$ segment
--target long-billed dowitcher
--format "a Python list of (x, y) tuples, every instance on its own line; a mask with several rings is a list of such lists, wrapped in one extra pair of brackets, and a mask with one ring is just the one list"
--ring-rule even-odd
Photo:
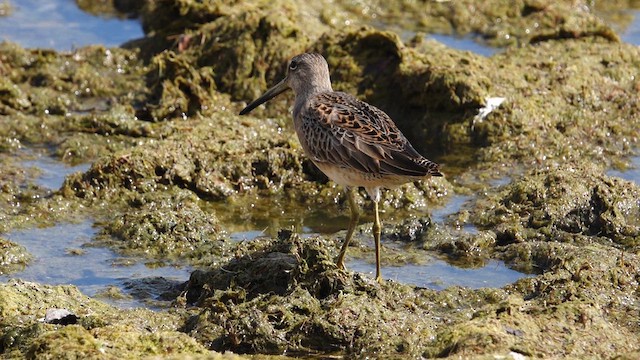
[(295, 92), (295, 103), (293, 109), (294, 127), (304, 151), (317, 167), (336, 183), (346, 187), (351, 211), (351, 216), (346, 236), (337, 260), (337, 267), (344, 269), (344, 256), (359, 219), (359, 210), (354, 197), (354, 188), (364, 187), (373, 202), (375, 216), (373, 226), (376, 260), (376, 281), (381, 282), (380, 257), (380, 241), (381, 227), (378, 208), (381, 187), (388, 188), (432, 176), (442, 176), (438, 169), (438, 165), (422, 156), (418, 153), (385, 112), (346, 93), (333, 91), (330, 80), (328, 65), (323, 56), (315, 53), (304, 53), (293, 58), (289, 63), (286, 77), (241, 111), (240, 115), (247, 114), (258, 106), (290, 88)]

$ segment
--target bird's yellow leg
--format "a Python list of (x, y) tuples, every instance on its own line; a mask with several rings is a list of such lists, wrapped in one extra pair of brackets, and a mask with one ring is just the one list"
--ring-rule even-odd
[(373, 226), (373, 232), (375, 244), (376, 268), (376, 275), (375, 279), (378, 283), (382, 282), (380, 261), (380, 257), (381, 245), (380, 241), (381, 233), (381, 224), (379, 219), (378, 202), (374, 200), (374, 212), (375, 216)]
[(339, 269), (345, 269), (344, 262), (344, 258), (350, 241), (352, 237), (359, 220), (360, 215), (358, 207), (355, 200), (355, 190), (352, 188), (348, 188), (347, 191), (348, 200), (351, 212), (351, 216), (346, 236), (337, 260), (336, 264)]

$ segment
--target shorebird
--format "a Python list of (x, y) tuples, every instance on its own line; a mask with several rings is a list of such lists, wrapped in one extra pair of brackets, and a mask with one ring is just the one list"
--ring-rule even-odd
[(379, 216), (380, 189), (394, 187), (430, 176), (442, 176), (436, 164), (418, 153), (385, 112), (344, 92), (333, 91), (327, 62), (322, 55), (315, 53), (305, 53), (295, 56), (290, 60), (285, 78), (243, 109), (239, 115), (245, 115), (260, 105), (289, 89), (295, 93), (293, 112), (294, 128), (305, 153), (311, 160), (329, 179), (346, 188), (351, 214), (346, 236), (336, 262), (338, 268), (345, 269), (344, 258), (360, 215), (353, 190), (363, 186), (374, 204), (374, 219), (373, 228), (376, 262), (376, 281), (382, 282), (380, 263), (380, 246), (381, 227)]

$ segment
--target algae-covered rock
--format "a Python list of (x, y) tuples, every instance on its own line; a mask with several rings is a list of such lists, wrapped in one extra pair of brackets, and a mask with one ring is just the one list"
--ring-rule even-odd
[[(181, 0), (150, 1), (141, 13), (146, 32), (167, 32), (171, 34), (178, 34), (224, 18), (229, 22), (234, 15), (257, 10), (263, 13), (272, 14), (299, 22), (305, 33), (314, 35), (319, 32), (349, 30), (363, 26), (376, 26), (393, 30), (399, 33), (415, 32), (419, 31), (462, 35), (474, 33), (496, 46), (501, 46), (553, 39), (588, 37), (596, 36), (614, 40), (619, 39), (613, 30), (592, 12), (592, 3), (581, 1), (524, 0), (512, 2), (496, 0), (479, 2), (474, 0), (454, 1), (384, 1), (380, 0), (364, 2), (319, 0), (299, 7), (294, 1), (240, 2)], [(598, 8), (607, 8), (597, 3)]]
[[(352, 23), (357, 24), (355, 13), (363, 8), (371, 8), (370, 12), (378, 15), (371, 19), (367, 19), (367, 22), (373, 23), (382, 21), (386, 26), (399, 32), (418, 31), (464, 35), (469, 34), (476, 34), (483, 40), (495, 46), (513, 45), (552, 39), (558, 39), (588, 37), (601, 37), (612, 40), (619, 39), (611, 27), (593, 13), (589, 2), (577, 1), (524, 0), (507, 2), (499, 0), (481, 1), (468, 0), (458, 1), (418, 1), (403, 0), (391, 2), (383, 1), (352, 6), (351, 14)], [(346, 7), (349, 2), (341, 2)]]
[(500, 192), (479, 202), (475, 210), (474, 222), (480, 227), (496, 229), (498, 243), (504, 245), (516, 242), (539, 241), (549, 241), (590, 243), (597, 242), (608, 245), (616, 245), (624, 249), (637, 251), (640, 238), (640, 188), (632, 182), (605, 175), (600, 167), (588, 164), (584, 165), (531, 171), (507, 186)]
[[(143, 309), (120, 310), (83, 295), (74, 286), (49, 286), (17, 280), (12, 280), (0, 286), (0, 352), (6, 357), (70, 358), (81, 358), (122, 357), (131, 358), (153, 355), (168, 355), (180, 353), (185, 355), (206, 354), (211, 353), (187, 335), (177, 331), (180, 317), (169, 313), (158, 313)], [(45, 323), (41, 321), (47, 310), (52, 308), (65, 308), (78, 316), (78, 324), (65, 326)]]
[[(0, 44), (1, 77), (0, 86), (0, 137), (14, 141), (16, 147), (26, 143), (35, 146), (53, 146), (62, 158), (73, 163), (90, 160), (106, 152), (135, 145), (128, 135), (135, 138), (149, 129), (136, 118), (132, 105), (141, 102), (147, 92), (144, 88), (144, 74), (146, 70), (138, 59), (136, 50), (108, 49), (98, 46), (85, 47), (69, 53), (60, 53), (44, 50), (28, 50), (7, 42)], [(125, 125), (125, 118), (134, 119)], [(65, 145), (58, 148), (61, 143)]]
[(76, 0), (76, 3), (80, 9), (96, 16), (125, 18), (132, 18), (137, 16), (147, 1), (127, 0), (112, 0), (104, 1)]
[[(522, 244), (530, 247), (540, 266), (546, 273), (535, 277), (521, 280), (506, 289), (521, 292), (524, 299), (530, 299), (521, 305), (519, 313), (511, 312), (510, 316), (503, 316), (507, 322), (521, 324), (526, 335), (519, 338), (517, 347), (527, 349), (533, 355), (544, 357), (581, 357), (590, 355), (608, 356), (612, 353), (624, 353), (637, 350), (637, 344), (629, 344), (629, 339), (637, 336), (637, 304), (628, 301), (637, 292), (638, 280), (638, 258), (636, 254), (624, 253), (601, 244), (583, 245), (564, 243), (545, 242)], [(561, 345), (556, 336), (561, 332), (565, 332)], [(565, 329), (573, 329), (567, 333)]]
[(638, 285), (636, 255), (610, 257), (596, 264), (590, 262), (608, 247), (601, 245), (583, 247), (567, 244), (543, 243), (553, 247), (542, 251), (553, 257), (543, 275), (523, 279), (503, 289), (470, 289), (451, 287), (440, 292), (415, 288), (389, 281), (379, 285), (369, 278), (336, 269), (332, 255), (337, 252), (337, 244), (322, 237), (302, 239), (283, 230), (276, 240), (265, 240), (244, 244), (235, 259), (217, 268), (193, 273), (179, 304), (194, 304), (200, 312), (186, 321), (184, 330), (213, 349), (252, 353), (301, 353), (330, 352), (355, 357), (365, 356), (456, 357), (517, 353), (529, 356), (549, 357), (605, 355), (613, 348), (622, 353), (636, 350), (636, 345), (628, 342), (629, 336), (633, 336), (637, 305), (626, 301)]
[[(443, 323), (442, 311), (451, 306), (467, 310), (470, 303), (481, 300), (492, 302), (505, 296), (499, 291), (469, 291), (457, 289), (441, 293), (417, 289), (391, 282), (382, 285), (359, 275), (338, 270), (327, 249), (337, 252), (337, 243), (328, 242), (323, 238), (302, 239), (283, 230), (278, 240), (248, 244), (237, 258), (219, 268), (194, 272), (187, 286), (184, 301), (197, 305), (202, 311), (187, 322), (185, 330), (200, 341), (210, 345), (213, 349), (255, 353), (341, 352), (357, 356), (372, 354), (379, 356), (420, 356), (429, 353), (436, 328)], [(456, 290), (467, 294), (468, 298), (457, 297)], [(457, 315), (447, 320), (459, 319)], [(445, 298), (453, 302), (447, 304)]]
[(99, 46), (84, 47), (67, 54), (61, 54), (48, 50), (27, 50), (11, 43), (3, 42), (0, 47), (0, 57), (3, 63), (2, 72), (5, 82), (10, 81), (18, 87), (13, 92), (2, 92), (2, 98), (13, 99), (17, 106), (12, 108), (23, 112), (53, 115), (64, 115), (72, 111), (80, 110), (85, 99), (96, 97), (128, 97), (133, 100), (137, 95), (130, 92), (141, 90), (141, 68), (135, 51), (116, 49), (109, 49)]
[(0, 275), (2, 275), (21, 270), (30, 262), (31, 256), (24, 247), (15, 243), (0, 237)]
[(563, 41), (551, 41), (509, 50), (492, 58), (496, 70), (489, 73), (493, 88), (493, 95), (506, 97), (505, 102), (483, 120), (474, 122), (469, 133), (475, 144), (482, 146), (477, 153), (478, 159), (487, 164), (498, 164), (513, 161), (529, 164), (547, 163), (555, 167), (567, 162), (588, 159), (595, 163), (609, 163), (614, 156), (629, 153), (639, 136), (640, 110), (637, 94), (638, 80), (635, 74), (639, 65), (640, 51), (637, 46), (593, 40), (567, 40)]
[(130, 209), (125, 213), (117, 216), (104, 226), (100, 241), (128, 254), (143, 254), (148, 257), (163, 259), (187, 258), (191, 257), (194, 251), (206, 248), (210, 256), (221, 255), (225, 247), (224, 232), (214, 215), (205, 213), (199, 206), (199, 199), (191, 192), (184, 190), (179, 190), (172, 194), (163, 194), (156, 196), (138, 196), (130, 201)]
[[(216, 101), (210, 97), (210, 91), (214, 89), (231, 95), (232, 99), (248, 99), (257, 96), (274, 79), (283, 75), (284, 65), (290, 57), (305, 51), (309, 44), (309, 33), (313, 33), (312, 28), (299, 22), (305, 15), (295, 2), (277, 0), (268, 2), (254, 3), (215, 1), (204, 2), (190, 1), (179, 1), (148, 2), (142, 17), (147, 31), (154, 30), (154, 37), (129, 44), (128, 47), (141, 47), (151, 59), (152, 67), (147, 80), (154, 96), (150, 99), (149, 111), (153, 120), (162, 120), (195, 113), (213, 107)], [(174, 43), (159, 47), (155, 44), (148, 44), (163, 34), (175, 39)], [(308, 17), (310, 23), (314, 18)]]
[[(233, 198), (239, 199), (254, 194), (277, 196), (295, 200), (299, 203), (322, 204), (333, 204), (331, 199), (344, 198), (341, 189), (326, 183), (326, 179), (304, 155), (295, 136), (279, 122), (267, 119), (243, 118), (227, 113), (222, 113), (213, 119), (201, 118), (191, 120), (188, 127), (183, 128), (162, 140), (148, 142), (133, 149), (97, 160), (87, 172), (68, 177), (61, 191), (68, 196), (74, 195), (91, 201), (97, 199), (125, 199), (138, 194), (169, 190), (174, 186), (190, 190), (201, 198), (218, 201)], [(410, 184), (398, 190), (386, 192), (383, 199), (386, 206), (393, 207), (426, 208), (427, 200), (435, 201), (451, 193), (451, 186), (446, 180), (438, 179), (414, 186)], [(403, 192), (409, 195), (403, 198)]]
[(267, 189), (273, 192), (302, 181), (305, 175), (302, 171), (302, 155), (298, 145), (293, 142), (289, 135), (284, 133), (277, 122), (251, 119), (240, 121), (236, 115), (222, 113), (212, 119), (196, 119), (167, 139), (152, 142), (98, 161), (84, 174), (69, 179), (65, 184), (65, 190), (84, 198), (105, 197), (125, 189), (137, 193), (144, 193), (176, 186), (192, 190), (202, 198), (213, 199), (223, 199), (239, 192), (246, 192), (256, 189)]
[[(40, 220), (52, 214), (44, 211), (42, 203), (44, 199), (51, 196), (51, 191), (34, 184), (32, 179), (38, 174), (38, 170), (33, 168), (26, 168), (19, 163), (19, 158), (6, 154), (0, 151), (0, 166), (2, 170), (0, 172), (0, 233), (4, 233), (17, 226), (31, 224), (41, 224)], [(12, 151), (17, 142), (8, 141), (10, 148), (8, 151)], [(67, 201), (62, 201), (57, 205), (61, 208), (65, 207)], [(12, 245), (7, 245), (8, 249), (19, 250)]]

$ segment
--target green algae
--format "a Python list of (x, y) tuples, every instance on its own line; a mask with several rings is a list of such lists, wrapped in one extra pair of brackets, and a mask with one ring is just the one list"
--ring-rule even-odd
[[(139, 90), (140, 81), (136, 79), (140, 74), (140, 67), (135, 52), (118, 49), (108, 49), (98, 46), (85, 47), (66, 54), (60, 54), (47, 50), (25, 50), (14, 44), (4, 42), (0, 49), (0, 53), (4, 66), (1, 72), (7, 77), (4, 81), (18, 88), (16, 93), (9, 92), (3, 96), (3, 102), (12, 100), (20, 105), (28, 100), (30, 104), (27, 111), (23, 108), (13, 109), (34, 114), (41, 114), (48, 109), (48, 114), (61, 115), (71, 111), (81, 109), (82, 99), (93, 97), (136, 98), (134, 92)], [(28, 93), (27, 99), (20, 99), (19, 94)], [(10, 108), (3, 110), (5, 114), (11, 112)]]
[[(502, 106), (483, 121), (475, 123), (472, 136), (487, 145), (477, 153), (481, 161), (487, 163), (504, 163), (516, 158), (518, 162), (558, 164), (580, 158), (607, 164), (616, 156), (628, 154), (638, 139), (638, 99), (634, 94), (638, 86), (634, 70), (638, 65), (638, 48), (627, 44), (583, 40), (579, 41), (552, 41), (508, 51), (495, 57), (499, 62), (499, 71), (493, 72), (494, 95), (519, 94), (515, 96), (509, 95)], [(545, 58), (543, 54), (554, 54)], [(512, 76), (519, 73), (523, 76)]]
[[(175, 131), (162, 140), (152, 141), (125, 152), (120, 152), (96, 161), (86, 173), (69, 176), (61, 189), (62, 193), (88, 199), (125, 198), (137, 193), (147, 193), (175, 186), (193, 191), (201, 198), (211, 200), (220, 200), (254, 194), (271, 195), (282, 194), (282, 190), (287, 189), (285, 196), (303, 203), (325, 202), (325, 195), (330, 198), (345, 197), (332, 185), (328, 185), (318, 172), (303, 155), (300, 146), (278, 121), (260, 120), (250, 118), (240, 120), (234, 115), (224, 112), (213, 118), (201, 118), (193, 119), (179, 131)], [(411, 196), (402, 197), (403, 191), (392, 191), (385, 193), (384, 204), (393, 207), (423, 207), (427, 205), (424, 199), (436, 201), (452, 191), (445, 180), (435, 180), (425, 185), (406, 186), (402, 189)], [(233, 157), (235, 162), (228, 162), (229, 157)]]
[(17, 151), (20, 147), (20, 141), (9, 141), (11, 147), (7, 149), (7, 153), (0, 151), (0, 165), (3, 169), (0, 173), (0, 232), (5, 233), (18, 228), (51, 226), (57, 221), (74, 221), (82, 217), (86, 217), (86, 209), (74, 199), (64, 198), (54, 193), (49, 189), (44, 188), (34, 183), (34, 179), (38, 176), (38, 170), (33, 167), (27, 167), (21, 162), (33, 159), (33, 155), (26, 151)]
[[(627, 340), (637, 329), (635, 306), (627, 300), (637, 288), (637, 254), (610, 258), (597, 264), (585, 260), (608, 248), (602, 245), (579, 247), (569, 244), (558, 244), (552, 253), (556, 259), (543, 275), (518, 281), (504, 289), (484, 289), (474, 290), (452, 287), (440, 292), (415, 288), (388, 281), (381, 285), (354, 274), (336, 270), (331, 254), (338, 248), (322, 238), (300, 239), (288, 232), (282, 232), (279, 239), (248, 243), (236, 259), (218, 268), (193, 273), (184, 295), (184, 303), (197, 305), (201, 310), (187, 321), (184, 330), (215, 350), (230, 349), (237, 352), (307, 354), (316, 352), (345, 354), (349, 357), (372, 356), (453, 357), (516, 353), (540, 357), (605, 355), (614, 347), (619, 354), (636, 350)], [(606, 285), (613, 279), (616, 285), (612, 288)], [(540, 247), (555, 245), (545, 241)], [(617, 309), (609, 315), (605, 308)]]
[[(0, 165), (3, 169), (0, 173), (0, 231), (5, 232), (19, 224), (27, 222), (38, 216), (33, 210), (51, 193), (47, 190), (39, 187), (31, 183), (29, 179), (38, 173), (33, 169), (26, 169), (18, 164), (15, 158), (0, 152)], [(8, 246), (4, 249), (9, 252), (5, 256), (9, 256), (15, 248)], [(16, 142), (8, 141), (10, 146), (14, 146)]]
[(276, 14), (282, 18), (298, 19), (307, 26), (304, 31), (314, 39), (323, 32), (352, 30), (362, 26), (374, 26), (385, 29), (391, 29), (397, 33), (424, 32), (465, 35), (471, 33), (478, 34), (493, 46), (502, 46), (554, 39), (590, 37), (601, 37), (615, 41), (619, 38), (612, 29), (593, 13), (588, 2), (538, 0), (528, 1), (506, 2), (500, 0), (480, 2), (471, 0), (459, 1), (415, 1), (407, 0), (390, 2), (386, 1), (357, 2), (349, 1), (320, 1), (300, 7), (289, 1), (256, 1), (251, 3), (214, 1), (202, 2), (191, 0), (182, 1), (150, 2), (140, 14), (146, 31), (150, 33), (160, 32), (167, 35), (180, 34), (211, 22), (228, 21), (235, 15), (256, 10), (263, 14)]
[[(388, 11), (391, 18), (399, 18), (398, 22), (389, 22), (392, 27), (399, 25), (405, 30), (424, 31), (444, 33), (467, 34), (471, 33), (478, 34), (486, 41), (495, 46), (502, 46), (553, 39), (576, 38), (597, 36), (612, 40), (618, 40), (617, 34), (601, 20), (590, 12), (587, 3), (578, 3), (571, 1), (526, 1), (506, 2), (497, 0), (484, 2), (468, 1), (444, 2), (424, 2), (404, 1), (400, 4), (381, 6), (383, 11)], [(405, 11), (413, 16), (405, 16)]]
[[(78, 49), (71, 53), (61, 54), (44, 50), (26, 50), (9, 43), (1, 43), (0, 48), (0, 58), (3, 64), (1, 71), (3, 78), (0, 87), (0, 113), (2, 125), (0, 133), (3, 139), (12, 139), (14, 148), (20, 145), (57, 145), (64, 141), (68, 145), (62, 148), (60, 156), (72, 163), (90, 160), (107, 152), (136, 144), (129, 139), (117, 139), (122, 134), (136, 136), (137, 128), (144, 127), (139, 121), (129, 129), (123, 129), (124, 117), (136, 118), (130, 107), (115, 106), (118, 111), (107, 114), (111, 102), (136, 103), (144, 93), (141, 73), (145, 70), (138, 61), (136, 52), (118, 49), (107, 49), (97, 46)], [(120, 131), (105, 131), (101, 133), (98, 128), (99, 122), (102, 127), (120, 126)], [(89, 139), (85, 139), (87, 133), (95, 134)], [(95, 146), (95, 150), (90, 150), (91, 145)], [(87, 118), (95, 119), (89, 122)]]
[[(146, 31), (153, 31), (155, 36), (126, 45), (147, 50), (142, 53), (149, 59), (152, 65), (148, 82), (154, 94), (150, 101), (149, 110), (153, 119), (160, 120), (185, 115), (189, 116), (213, 107), (217, 102), (216, 95), (210, 91), (214, 89), (231, 95), (231, 99), (245, 99), (257, 96), (261, 90), (267, 86), (267, 82), (283, 74), (283, 64), (292, 56), (305, 50), (309, 43), (308, 34), (293, 20), (297, 17), (287, 15), (301, 12), (294, 2), (286, 1), (272, 1), (259, 4), (243, 3), (230, 4), (222, 1), (199, 2), (185, 1), (168, 4), (148, 3), (142, 17)], [(171, 38), (175, 41), (157, 48), (158, 37)]]

